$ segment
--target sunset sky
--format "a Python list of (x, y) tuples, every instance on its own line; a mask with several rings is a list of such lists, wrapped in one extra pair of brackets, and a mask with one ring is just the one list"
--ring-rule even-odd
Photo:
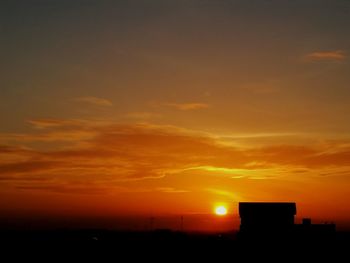
[(305, 216), (322, 221), (334, 221), (343, 227), (350, 227), (350, 2), (346, 0), (141, 0), (99, 1), (67, 0), (4, 0), (0, 11), (0, 218), (68, 217), (77, 218), (190, 215), (212, 214), (216, 205), (225, 205), (234, 222), (238, 217), (238, 201), (297, 201), (297, 217)]

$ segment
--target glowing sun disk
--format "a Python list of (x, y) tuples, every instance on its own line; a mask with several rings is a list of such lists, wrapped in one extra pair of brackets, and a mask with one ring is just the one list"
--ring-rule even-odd
[(217, 206), (215, 209), (215, 214), (219, 216), (223, 216), (227, 214), (227, 208), (223, 206)]

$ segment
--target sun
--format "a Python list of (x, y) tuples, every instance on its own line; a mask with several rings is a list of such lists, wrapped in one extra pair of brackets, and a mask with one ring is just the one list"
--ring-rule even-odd
[(219, 206), (215, 207), (215, 214), (219, 216), (223, 216), (227, 215), (227, 208), (224, 206)]

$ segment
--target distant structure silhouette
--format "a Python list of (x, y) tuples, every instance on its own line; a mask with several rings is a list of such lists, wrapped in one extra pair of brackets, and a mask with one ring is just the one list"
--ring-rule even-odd
[(294, 217), (296, 214), (296, 203), (256, 203), (240, 202), (239, 205), (239, 212), (241, 220), (241, 224), (240, 229), (243, 232), (248, 232), (281, 231), (290, 230), (294, 225)]
[(310, 218), (303, 218), (302, 220), (302, 224), (299, 224), (295, 225), (295, 230), (298, 234), (303, 236), (303, 238), (308, 239), (312, 239), (312, 238), (316, 239), (320, 239), (320, 240), (328, 238), (328, 239), (333, 237), (336, 231), (336, 226), (334, 223), (314, 224), (312, 222)]
[(328, 239), (334, 235), (336, 229), (335, 224), (312, 224), (310, 217), (302, 219), (302, 224), (295, 224), (295, 216), (297, 212), (296, 207), (296, 203), (280, 202), (239, 202), (239, 214), (241, 219), (240, 230), (240, 237), (244, 239), (260, 239), (258, 240), (267, 239), (301, 239), (305, 240), (310, 239)]

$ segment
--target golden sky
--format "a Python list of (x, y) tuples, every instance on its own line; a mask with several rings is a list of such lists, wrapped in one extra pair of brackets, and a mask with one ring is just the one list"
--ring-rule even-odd
[(306, 216), (325, 221), (331, 220), (350, 226), (350, 207), (348, 203), (350, 191), (350, 100), (349, 49), (350, 2), (340, 0), (324, 1), (236, 1), (159, 1), (69, 1), (10, 1), (0, 11), (1, 60), (0, 65), (0, 211), (2, 217), (35, 215), (103, 217), (211, 214), (216, 204), (226, 204), (231, 216), (237, 218), (237, 202), (242, 201), (297, 201), (298, 217)]

